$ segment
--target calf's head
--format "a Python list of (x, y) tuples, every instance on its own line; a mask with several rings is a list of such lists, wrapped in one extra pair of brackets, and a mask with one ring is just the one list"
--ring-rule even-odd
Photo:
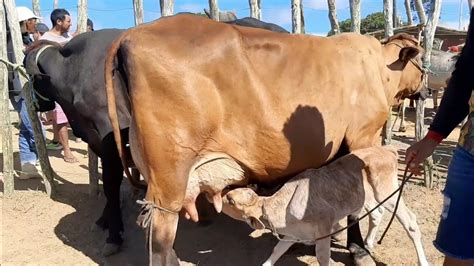
[(263, 205), (263, 201), (252, 189), (248, 188), (238, 188), (231, 191), (227, 193), (223, 199), (223, 212), (235, 219), (244, 221), (250, 226), (255, 229), (264, 229), (265, 227), (260, 218), (262, 217), (263, 213), (262, 209)]

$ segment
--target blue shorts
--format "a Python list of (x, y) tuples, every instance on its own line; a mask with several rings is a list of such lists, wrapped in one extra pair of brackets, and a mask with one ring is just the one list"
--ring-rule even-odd
[(469, 260), (474, 259), (474, 156), (461, 147), (457, 147), (454, 152), (448, 171), (447, 182), (443, 193), (445, 197), (439, 227), (434, 245), (439, 251), (450, 257), (463, 260)]

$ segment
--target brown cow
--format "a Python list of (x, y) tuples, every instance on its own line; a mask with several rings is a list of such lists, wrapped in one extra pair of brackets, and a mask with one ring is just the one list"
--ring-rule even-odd
[(221, 190), (232, 184), (281, 182), (307, 168), (317, 168), (334, 158), (355, 149), (379, 145), (381, 129), (386, 119), (390, 106), (401, 97), (417, 91), (423, 82), (419, 54), (421, 50), (416, 40), (406, 35), (393, 36), (382, 45), (375, 38), (356, 34), (343, 34), (328, 38), (303, 35), (292, 35), (219, 23), (197, 16), (183, 14), (165, 18), (130, 29), (115, 41), (109, 50), (105, 74), (110, 116), (119, 150), (121, 154), (119, 126), (117, 122), (113, 89), (113, 71), (115, 66), (127, 77), (132, 111), (132, 119), (129, 134), (131, 152), (135, 164), (148, 182), (146, 198), (158, 211), (152, 214), (153, 263), (164, 265), (177, 265), (178, 261), (173, 249), (178, 219), (177, 213), (183, 208), (194, 221), (198, 219), (194, 202), (198, 193), (203, 192), (211, 196), (218, 211), (222, 208)]

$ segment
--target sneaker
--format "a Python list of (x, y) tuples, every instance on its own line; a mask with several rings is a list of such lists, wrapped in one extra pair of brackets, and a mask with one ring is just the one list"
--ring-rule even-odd
[(20, 179), (26, 179), (37, 178), (41, 177), (41, 175), (40, 171), (34, 164), (30, 163), (26, 163), (21, 166), (21, 172), (19, 176), (17, 177)]
[(47, 150), (61, 150), (63, 148), (61, 144), (58, 142), (52, 141), (50, 142), (45, 145)]

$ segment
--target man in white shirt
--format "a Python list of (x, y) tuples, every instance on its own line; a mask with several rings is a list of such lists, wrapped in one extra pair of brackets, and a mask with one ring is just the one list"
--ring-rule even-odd
[[(54, 136), (52, 144), (57, 146), (59, 149), (58, 139), (62, 147), (64, 154), (64, 161), (70, 163), (74, 163), (79, 161), (73, 156), (69, 146), (68, 131), (68, 121), (66, 115), (60, 106), (56, 102), (56, 107), (48, 117), (49, 120), (52, 120)], [(64, 45), (73, 37), (68, 34), (71, 25), (71, 18), (69, 12), (64, 9), (54, 9), (51, 14), (52, 29), (45, 33), (40, 38), (40, 40), (47, 40), (59, 43), (60, 45)]]

